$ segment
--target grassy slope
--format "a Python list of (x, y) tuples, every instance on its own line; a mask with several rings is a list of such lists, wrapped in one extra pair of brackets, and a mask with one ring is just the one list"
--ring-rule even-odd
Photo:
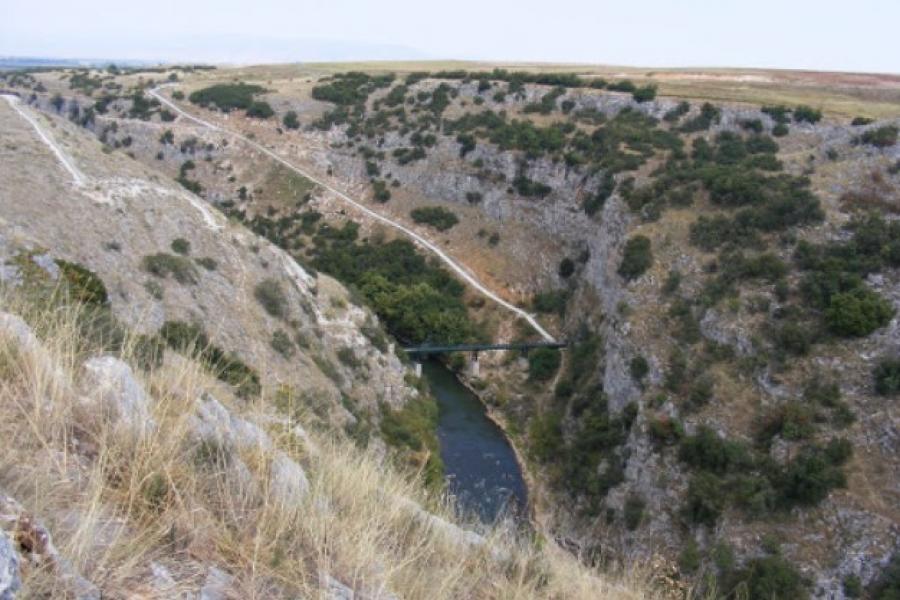
[[(206, 566), (214, 565), (234, 575), (238, 597), (319, 597), (324, 571), (359, 590), (392, 592), (403, 598), (662, 598), (646, 589), (649, 571), (635, 568), (615, 580), (584, 567), (552, 544), (535, 543), (500, 526), (485, 532), (490, 544), (482, 550), (454, 542), (442, 529), (414, 516), (406, 498), (427, 506), (451, 522), (451, 510), (370, 452), (361, 450), (328, 431), (312, 431), (305, 442), (291, 433), (292, 421), (273, 426), (270, 398), (249, 406), (231, 397), (194, 362), (171, 356), (158, 368), (144, 372), (125, 354), (152, 399), (152, 417), (159, 427), (142, 434), (127, 431), (95, 410), (85, 410), (79, 364), (95, 351), (79, 332), (80, 309), (42, 311), (20, 298), (3, 295), (0, 310), (26, 315), (43, 341), (42, 347), (26, 349), (7, 336), (0, 336), (0, 433), (7, 449), (0, 458), (0, 488), (18, 500), (51, 530), (62, 555), (110, 598), (136, 593), (159, 597), (148, 584), (151, 561), (168, 566), (183, 591), (202, 586)], [(210, 390), (236, 414), (266, 424), (276, 448), (245, 450), (214, 461), (193, 442), (191, 421), (197, 397)], [(276, 501), (266, 482), (273, 454), (280, 449), (304, 465), (310, 479), (310, 492), (302, 503), (287, 506)], [(61, 594), (60, 584), (46, 568), (26, 572), (24, 597)], [(228, 467), (239, 457), (248, 466), (250, 479)]]

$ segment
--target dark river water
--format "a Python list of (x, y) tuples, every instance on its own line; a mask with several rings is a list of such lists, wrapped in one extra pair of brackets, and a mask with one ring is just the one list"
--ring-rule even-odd
[(506, 510), (523, 516), (527, 501), (527, 490), (514, 453), (502, 430), (487, 417), (485, 408), (478, 398), (459, 382), (452, 372), (437, 361), (430, 360), (423, 362), (423, 375), (427, 378), (439, 406), (438, 436), (449, 490), (456, 497), (460, 508), (467, 513), (476, 513), (484, 522), (492, 522)]

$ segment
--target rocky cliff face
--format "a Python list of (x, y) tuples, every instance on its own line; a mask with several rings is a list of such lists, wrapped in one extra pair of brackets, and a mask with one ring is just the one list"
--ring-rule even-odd
[(404, 382), (408, 370), (384, 344), (376, 347), (368, 336), (382, 336), (376, 317), (353, 302), (341, 285), (325, 275), (311, 276), (280, 249), (227, 220), (222, 214), (166, 178), (117, 153), (104, 154), (99, 141), (62, 119), (35, 115), (39, 122), (85, 175), (86, 184), (73, 184), (48, 147), (36, 136), (34, 130), (4, 102), (0, 107), (5, 130), (0, 201), (3, 276), (6, 281), (19, 280), (22, 267), (17, 260), (24, 255), (48, 267), (47, 276), (59, 277), (53, 258), (80, 264), (99, 275), (109, 291), (113, 311), (124, 323), (146, 333), (156, 332), (167, 322), (197, 323), (212, 341), (259, 371), (262, 385), (271, 389), (282, 386), (302, 394), (326, 421), (345, 426), (357, 421), (352, 412), (376, 415), (381, 402), (398, 408), (418, 393)]
[[(530, 232), (532, 248), (544, 244), (555, 248), (556, 258), (583, 256), (573, 284), (557, 278), (554, 260), (533, 269), (516, 285), (537, 292), (548, 285), (572, 288), (563, 334), (575, 337), (586, 326), (602, 339), (602, 361), (595, 366), (610, 412), (619, 413), (631, 402), (639, 407), (639, 416), (620, 452), (624, 458), (623, 481), (608, 492), (604, 506), (623, 515), (629, 497), (639, 497), (644, 505), (639, 529), (610, 528), (589, 520), (564, 530), (588, 547), (597, 540), (625, 555), (664, 552), (676, 557), (688, 543), (711, 549), (716, 539), (729, 541), (742, 561), (759, 554), (760, 539), (780, 538), (783, 550), (812, 581), (816, 597), (843, 598), (842, 581), (853, 575), (868, 584), (897, 550), (897, 514), (883, 509), (897, 495), (891, 484), (879, 485), (875, 504), (853, 487), (863, 479), (852, 476), (848, 492), (834, 492), (820, 507), (806, 511), (795, 510), (785, 524), (775, 526), (734, 515), (720, 524), (718, 532), (685, 532), (680, 506), (690, 475), (672, 452), (661, 452), (650, 430), (660, 418), (682, 422), (688, 436), (707, 425), (725, 436), (753, 438), (757, 426), (741, 402), (761, 406), (762, 413), (803, 394), (800, 374), (776, 377), (766, 372), (756, 378), (718, 379), (712, 407), (695, 413), (662, 392), (674, 345), (667, 316), (670, 301), (659, 292), (670, 270), (680, 273), (681, 294), (700, 293), (711, 256), (688, 247), (686, 218), (702, 209), (680, 209), (656, 219), (644, 219), (629, 208), (620, 190), (613, 194), (593, 218), (583, 213), (582, 200), (595, 189), (604, 173), (586, 171), (546, 157), (526, 158), (520, 152), (504, 151), (482, 140), (462, 159), (456, 138), (439, 135), (424, 159), (403, 166), (390, 158), (394, 150), (409, 146), (409, 138), (394, 130), (377, 139), (347, 138), (339, 127), (325, 134), (307, 133), (316, 143), (318, 160), (361, 185), (368, 177), (357, 148), (366, 144), (388, 157), (380, 166), (385, 179), (398, 181), (408, 207), (418, 203), (468, 206), (466, 192), (478, 192), (477, 210), (497, 227), (517, 223)], [(878, 150), (858, 144), (859, 129), (828, 121), (819, 124), (791, 123), (789, 136), (778, 138), (785, 172), (810, 177), (826, 211), (825, 225), (800, 232), (808, 240), (838, 239), (840, 226), (850, 220), (840, 200), (900, 158), (900, 145)], [(810, 368), (826, 368), (841, 382), (839, 389), (860, 420), (844, 433), (856, 448), (858, 469), (882, 471), (890, 481), (897, 481), (897, 415), (889, 400), (873, 398), (870, 375), (877, 357), (897, 355), (897, 317), (873, 335), (846, 348), (816, 347)], [(726, 347), (748, 362), (765, 355), (753, 330), (758, 324), (748, 312), (711, 307), (697, 315), (700, 339)], [(660, 119), (678, 103), (666, 100), (637, 104), (624, 94), (567, 91), (557, 102), (570, 101), (569, 112), (593, 108), (610, 118), (626, 107)], [(630, 285), (618, 272), (625, 241), (636, 232), (652, 238), (655, 266)], [(722, 132), (741, 131), (747, 122), (757, 122), (762, 131), (771, 132), (778, 122), (756, 108), (724, 106), (717, 119), (701, 136), (710, 139)], [(520, 97), (499, 104), (482, 94), (481, 108), (512, 111), (540, 98), (550, 88), (528, 85)], [(543, 198), (523, 198), (512, 190), (511, 181), (523, 171), (552, 190)], [(462, 83), (445, 119), (457, 118), (479, 96), (474, 83)], [(896, 273), (868, 281), (899, 311)], [(495, 251), (529, 262), (527, 247), (506, 245)], [(633, 174), (639, 188), (660, 164), (654, 159)], [(647, 373), (639, 384), (629, 365), (638, 355), (647, 361)], [(798, 455), (799, 446), (787, 442), (779, 461)], [(413, 85), (412, 92), (435, 90), (436, 81)], [(464, 256), (466, 242), (450, 235)], [(896, 182), (888, 185), (888, 196), (897, 192)], [(696, 105), (683, 119), (698, 115)]]

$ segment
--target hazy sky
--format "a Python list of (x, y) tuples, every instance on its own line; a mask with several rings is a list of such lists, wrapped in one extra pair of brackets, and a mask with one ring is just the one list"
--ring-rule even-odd
[(736, 66), (801, 68), (900, 73), (900, 0), (445, 0), (437, 3), (424, 0), (163, 0), (136, 2), (128, 0), (0, 0), (0, 55), (246, 62), (350, 59), (442, 58), (561, 61), (643, 66)]

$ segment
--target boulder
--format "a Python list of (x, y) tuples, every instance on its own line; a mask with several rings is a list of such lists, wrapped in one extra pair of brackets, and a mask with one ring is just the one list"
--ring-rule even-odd
[(302, 466), (288, 456), (284, 452), (278, 451), (272, 462), (270, 478), (270, 489), (273, 497), (284, 507), (292, 507), (300, 503), (309, 491), (309, 482)]
[(272, 448), (272, 443), (267, 433), (256, 424), (234, 415), (211, 394), (205, 393), (201, 399), (192, 427), (195, 435), (203, 440), (213, 440), (226, 447), (245, 450), (252, 449), (268, 450)]
[(13, 600), (21, 587), (20, 573), (19, 569), (20, 557), (13, 544), (5, 532), (0, 531), (0, 600)]
[(101, 356), (88, 359), (83, 365), (84, 377), (84, 384), (90, 396), (111, 420), (124, 426), (134, 432), (144, 432), (156, 426), (150, 415), (150, 399), (140, 382), (136, 378), (130, 366), (113, 356)]
[(200, 591), (199, 600), (225, 600), (231, 597), (229, 594), (233, 580), (232, 576), (222, 570), (215, 567), (209, 567), (206, 579), (204, 584)]

